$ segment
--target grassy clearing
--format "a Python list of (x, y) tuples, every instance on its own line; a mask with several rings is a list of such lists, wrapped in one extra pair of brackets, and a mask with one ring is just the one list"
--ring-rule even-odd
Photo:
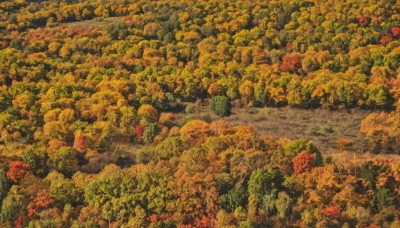
[(323, 109), (304, 110), (285, 107), (283, 108), (254, 108), (250, 110), (242, 110), (238, 109), (234, 110), (234, 114), (224, 119), (231, 125), (248, 125), (253, 126), (256, 132), (262, 135), (269, 135), (277, 137), (284, 137), (292, 139), (304, 138), (312, 140), (321, 150), (328, 151), (336, 148), (336, 143), (339, 138), (347, 138), (353, 145), (351, 149), (358, 152), (365, 151), (365, 143), (359, 129), (361, 121), (371, 112), (363, 110), (355, 109), (348, 111), (334, 111)]
[(74, 28), (83, 28), (85, 29), (91, 27), (104, 28), (114, 23), (122, 22), (123, 17), (111, 17), (107, 18), (103, 18), (105, 19), (99, 18), (95, 18), (91, 20), (80, 21), (74, 22), (64, 23), (62, 23), (58, 26), (66, 26)]
[[(337, 143), (338, 138), (344, 140), (349, 143), (345, 150), (350, 150), (359, 153), (366, 151), (366, 143), (363, 136), (360, 132), (360, 126), (361, 122), (371, 111), (356, 109), (336, 111), (325, 109), (310, 109), (306, 110), (287, 107), (277, 108), (265, 107), (267, 108), (233, 109), (232, 115), (224, 118), (231, 126), (246, 125), (252, 126), (258, 134), (266, 136), (283, 137), (291, 139), (295, 139), (304, 138), (312, 140), (321, 150), (327, 153), (334, 151), (338, 152)], [(210, 112), (206, 104), (202, 104), (197, 110), (197, 116), (201, 116), (201, 113), (208, 113), (213, 121), (222, 119)], [(184, 118), (187, 114), (178, 113), (178, 119)], [(187, 102), (185, 105), (194, 105)]]

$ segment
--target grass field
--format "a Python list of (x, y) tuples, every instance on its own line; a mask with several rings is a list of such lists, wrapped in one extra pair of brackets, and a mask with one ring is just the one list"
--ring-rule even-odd
[[(233, 109), (231, 116), (222, 118), (232, 126), (245, 125), (252, 126), (258, 134), (266, 136), (273, 136), (278, 138), (285, 137), (291, 139), (295, 139), (304, 138), (312, 140), (321, 150), (327, 153), (337, 151), (337, 140), (341, 139), (345, 141), (350, 145), (346, 149), (359, 153), (366, 152), (366, 143), (363, 136), (360, 131), (360, 126), (361, 122), (371, 111), (356, 109), (335, 111), (321, 108), (317, 109), (298, 109), (287, 107), (277, 108), (265, 107), (265, 108)], [(197, 111), (197, 116), (204, 116), (205, 113), (209, 113), (212, 121), (222, 119), (210, 112), (207, 104), (202, 104)], [(179, 120), (186, 115), (178, 114)]]
[(124, 17), (111, 17), (103, 19), (100, 18), (96, 18), (91, 20), (79, 21), (75, 22), (63, 23), (59, 24), (59, 26), (63, 26), (63, 25), (74, 28), (84, 28), (93, 27), (104, 28), (114, 23), (122, 22), (122, 18)]
[(232, 125), (248, 125), (253, 126), (256, 132), (262, 135), (271, 135), (277, 137), (284, 137), (292, 139), (302, 138), (311, 139), (321, 150), (328, 151), (335, 148), (339, 138), (347, 138), (354, 146), (351, 148), (356, 152), (361, 152), (365, 150), (365, 143), (360, 132), (360, 126), (361, 120), (371, 112), (355, 109), (348, 111), (334, 111), (323, 109), (302, 110), (285, 107), (286, 108), (254, 108), (249, 111), (243, 110), (234, 110), (234, 114), (224, 119)]

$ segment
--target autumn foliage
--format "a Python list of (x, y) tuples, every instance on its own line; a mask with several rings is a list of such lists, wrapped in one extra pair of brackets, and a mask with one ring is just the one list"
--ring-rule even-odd
[(293, 159), (293, 166), (294, 170), (293, 174), (296, 175), (305, 172), (310, 171), (314, 164), (314, 157), (307, 152), (308, 151), (304, 151), (300, 153), (295, 157)]
[(30, 166), (26, 163), (21, 161), (14, 161), (9, 163), (9, 169), (6, 174), (9, 179), (14, 182), (17, 183), (22, 179), (30, 172), (29, 167)]
[[(295, 227), (398, 227), (400, 219), (400, 122), (400, 2), (395, 0), (333, 1), (295, 0), (248, 1), (240, 0), (166, 0), (158, 1), (136, 0), (73, 0), (17, 0), (0, 2), (0, 227)], [(309, 132), (322, 140), (315, 142), (293, 136), (303, 134), (272, 122), (264, 125), (266, 116), (286, 121), (303, 129), (305, 118), (293, 115), (293, 107), (309, 112), (322, 109), (340, 121), (342, 116), (338, 110), (351, 112), (357, 121), (332, 127), (326, 117), (318, 117), (306, 124), (315, 125)], [(274, 132), (276, 127), (284, 129), (286, 134), (260, 135), (263, 130)], [(360, 125), (360, 135), (346, 130)], [(274, 110), (283, 111), (285, 116), (276, 116)], [(248, 124), (241, 116), (248, 116), (252, 123)]]
[(282, 57), (282, 63), (280, 66), (280, 68), (282, 71), (289, 72), (293, 73), (298, 71), (301, 67), (301, 59), (299, 55), (297, 54), (286, 54), (286, 55)]
[(44, 210), (48, 208), (52, 205), (54, 201), (50, 196), (45, 190), (40, 190), (37, 194), (37, 196), (29, 203), (27, 207), (28, 215), (30, 217), (35, 215)]
[(341, 211), (340, 207), (334, 206), (330, 207), (329, 207), (323, 210), (322, 211), (323, 215), (327, 217), (336, 217), (341, 215)]

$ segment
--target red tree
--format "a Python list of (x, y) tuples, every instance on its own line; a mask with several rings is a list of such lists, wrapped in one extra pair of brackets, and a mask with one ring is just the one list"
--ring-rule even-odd
[(45, 190), (42, 190), (38, 192), (36, 198), (32, 200), (29, 204), (27, 208), (28, 210), (28, 215), (29, 217), (33, 216), (38, 213), (48, 208), (52, 205), (54, 201), (53, 200)]
[(314, 161), (314, 157), (307, 152), (308, 151), (303, 151), (294, 158), (293, 157), (292, 163), (293, 161), (294, 172), (293, 174), (295, 175), (311, 170), (312, 166), (313, 168)]
[(17, 228), (22, 228), (24, 226), (25, 222), (19, 215), (18, 217), (14, 222), (14, 227)]
[(366, 228), (382, 228), (380, 226), (373, 224), (372, 224), (368, 227)]
[(332, 206), (327, 208), (322, 211), (323, 215), (327, 217), (333, 217), (340, 216), (341, 212), (341, 209), (340, 208), (336, 206)]
[(195, 218), (194, 223), (194, 227), (199, 227), (203, 228), (208, 227), (215, 227), (216, 225), (212, 218), (205, 216), (200, 217), (202, 218)]
[(158, 221), (158, 215), (157, 214), (153, 214), (148, 218), (150, 222), (151, 223), (157, 223)]
[(391, 31), (394, 37), (396, 37), (400, 35), (400, 27), (394, 27), (390, 29), (392, 30)]
[(141, 140), (143, 136), (143, 127), (139, 125), (137, 126), (136, 127), (136, 132), (137, 140)]
[(359, 23), (363, 26), (368, 26), (370, 22), (370, 18), (366, 16), (363, 16), (359, 18)]
[(383, 37), (382, 37), (380, 41), (381, 43), (381, 44), (385, 45), (393, 40), (391, 36), (387, 35)]
[(9, 165), (10, 169), (8, 170), (6, 174), (9, 179), (14, 182), (17, 183), (22, 179), (26, 176), (25, 175), (29, 173), (29, 166), (27, 163), (20, 161), (13, 161), (9, 163)]
[(294, 53), (292, 54), (286, 54), (282, 59), (282, 63), (280, 67), (281, 70), (287, 72), (295, 72), (302, 67), (300, 55)]

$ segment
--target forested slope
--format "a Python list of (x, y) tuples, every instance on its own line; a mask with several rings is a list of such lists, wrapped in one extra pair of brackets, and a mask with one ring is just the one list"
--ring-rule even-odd
[[(165, 1), (131, 0), (61, 1), (2, 0), (0, 5), (0, 179), (1, 223), (7, 226), (24, 227), (144, 227), (220, 227), (229, 226), (248, 227), (284, 226), (356, 227), (399, 227), (400, 168), (399, 164), (400, 130), (400, 7), (399, 1), (303, 0), (257, 1), (203, 0), (195, 1), (171, 0)], [(339, 142), (340, 156), (328, 156), (307, 139), (290, 140), (285, 138), (259, 136), (248, 126), (233, 127), (222, 121), (211, 122), (208, 114), (189, 115), (177, 120), (177, 112), (195, 113), (196, 106), (184, 104), (196, 101), (210, 102), (210, 110), (222, 118), (231, 113), (231, 108), (274, 107), (341, 109), (360, 108), (374, 112), (361, 122), (360, 129), (367, 142), (369, 152), (388, 155), (353, 155), (346, 139)]]

